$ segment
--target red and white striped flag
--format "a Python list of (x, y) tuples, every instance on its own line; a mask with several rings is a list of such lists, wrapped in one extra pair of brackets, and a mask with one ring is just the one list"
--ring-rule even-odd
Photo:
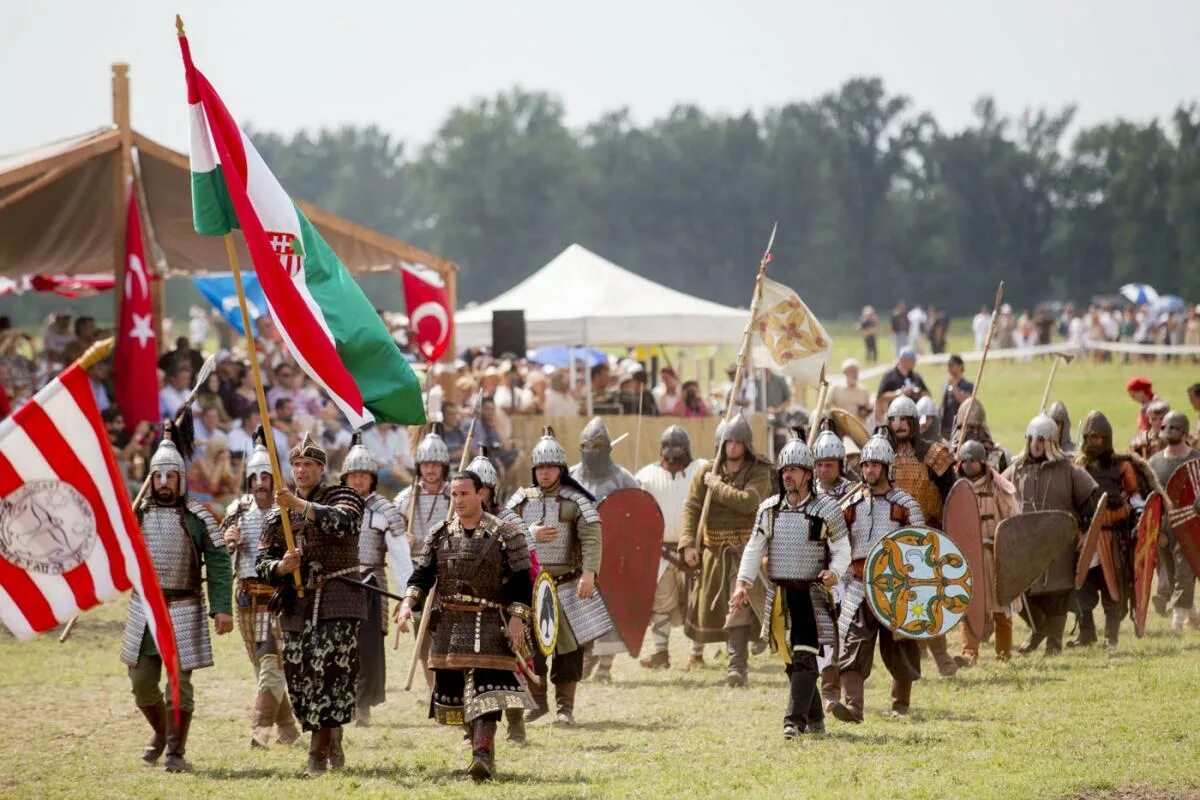
[(167, 671), (178, 709), (178, 658), (169, 613), (103, 425), (85, 370), (77, 363), (70, 366), (0, 425), (0, 620), (19, 639), (28, 640), (133, 587), (146, 604), (146, 618)]

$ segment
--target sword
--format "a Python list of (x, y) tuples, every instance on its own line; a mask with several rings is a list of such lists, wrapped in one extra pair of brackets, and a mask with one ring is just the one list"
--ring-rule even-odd
[(329, 580), (334, 580), (341, 581), (356, 587), (371, 591), (376, 593), (398, 601), (402, 602), (407, 598), (395, 594), (375, 585), (361, 581), (345, 576), (334, 576)]

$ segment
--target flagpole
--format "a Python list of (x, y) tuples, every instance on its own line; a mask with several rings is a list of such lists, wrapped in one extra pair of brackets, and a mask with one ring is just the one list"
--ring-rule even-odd
[[(767, 267), (771, 257), (771, 250), (777, 229), (777, 222), (772, 230), (768, 243), (760, 261), (747, 322), (743, 334), (743, 338), (737, 360), (734, 380), (722, 423), (727, 428), (732, 419), (737, 399), (744, 376), (754, 329), (763, 292), (763, 284)], [(702, 547), (702, 540), (712, 499), (713, 491), (705, 491), (705, 498), (697, 526), (695, 547)], [(717, 474), (724, 462), (724, 437), (717, 442), (717, 450), (712, 468), (713, 474)]]
[[(242, 281), (240, 267), (232, 233), (226, 233), (223, 237), (232, 274), (234, 279), (244, 331), (248, 357), (250, 364), (256, 392), (261, 421), (265, 435), (265, 443), (272, 470), (273, 484), (277, 489), (283, 486), (282, 476), (270, 421), (269, 410), (260, 373), (259, 361)], [(289, 551), (294, 551), (296, 547), (290, 521), (290, 514), (282, 508), (280, 515), (285, 543)], [(297, 594), (303, 597), (303, 589), (299, 569), (292, 572)]]

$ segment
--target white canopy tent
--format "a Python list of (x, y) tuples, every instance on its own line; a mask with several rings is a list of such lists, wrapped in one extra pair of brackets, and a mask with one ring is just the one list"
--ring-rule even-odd
[(574, 243), (529, 278), (489, 302), (455, 313), (457, 347), (487, 346), (491, 341), (493, 311), (524, 310), (527, 344), (530, 348), (552, 345), (629, 346), (662, 344), (681, 345), (715, 345), (740, 342), (748, 312), (681, 293), (633, 273)]

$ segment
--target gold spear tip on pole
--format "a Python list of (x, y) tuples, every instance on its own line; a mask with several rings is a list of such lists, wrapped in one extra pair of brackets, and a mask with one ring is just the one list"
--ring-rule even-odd
[(115, 341), (114, 337), (110, 337), (96, 342), (78, 359), (79, 363), (84, 370), (88, 369), (109, 356), (113, 349)]
[(178, 13), (175, 17), (175, 24), (178, 38), (184, 38), (185, 36), (184, 25), (181, 17)]

